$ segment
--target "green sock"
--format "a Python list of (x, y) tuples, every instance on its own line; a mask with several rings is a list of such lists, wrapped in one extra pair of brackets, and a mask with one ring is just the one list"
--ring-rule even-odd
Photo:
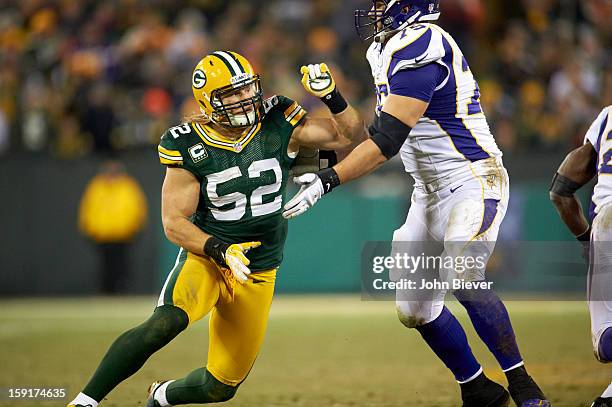
[(149, 357), (168, 343), (188, 326), (188, 316), (182, 309), (169, 305), (165, 305), (155, 309), (151, 317), (142, 324), (124, 333), (116, 339), (107, 352), (90, 381), (82, 392), (99, 402), (121, 382), (135, 373), (141, 368)]
[(169, 385), (166, 390), (166, 398), (171, 405), (177, 405), (195, 403), (213, 403), (226, 401), (232, 398), (237, 390), (238, 386), (229, 386), (219, 381), (209, 372), (205, 368), (200, 368), (193, 371), (184, 378), (176, 380)]

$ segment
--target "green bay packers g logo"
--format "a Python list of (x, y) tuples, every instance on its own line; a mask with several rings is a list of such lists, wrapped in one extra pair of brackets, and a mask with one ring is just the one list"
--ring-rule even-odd
[(203, 88), (205, 85), (207, 80), (206, 75), (201, 69), (198, 69), (194, 71), (192, 80), (192, 84), (194, 88), (199, 89)]

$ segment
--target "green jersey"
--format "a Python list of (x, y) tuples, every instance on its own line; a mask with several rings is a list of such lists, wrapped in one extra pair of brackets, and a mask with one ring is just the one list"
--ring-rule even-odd
[(287, 231), (287, 222), (281, 215), (289, 170), (294, 158), (288, 154), (288, 145), (293, 132), (306, 115), (306, 111), (294, 101), (282, 96), (274, 96), (264, 102), (264, 115), (258, 123), (245, 131), (238, 140), (227, 140), (209, 126), (191, 122), (171, 128), (164, 133), (158, 148), (161, 163), (168, 166), (177, 167), (190, 171), (201, 183), (199, 204), (192, 221), (205, 232), (229, 243), (240, 243), (250, 241), (261, 241), (261, 246), (247, 253), (252, 271), (260, 271), (278, 267), (282, 260)]

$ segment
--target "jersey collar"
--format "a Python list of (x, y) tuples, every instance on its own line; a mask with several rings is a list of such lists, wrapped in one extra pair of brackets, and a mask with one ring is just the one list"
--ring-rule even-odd
[(261, 120), (258, 123), (245, 130), (239, 139), (235, 140), (231, 140), (223, 136), (218, 132), (214, 130), (211, 126), (206, 125), (202, 125), (196, 122), (192, 122), (191, 126), (205, 143), (210, 146), (238, 153), (242, 151), (254, 137), (258, 132), (261, 127)]

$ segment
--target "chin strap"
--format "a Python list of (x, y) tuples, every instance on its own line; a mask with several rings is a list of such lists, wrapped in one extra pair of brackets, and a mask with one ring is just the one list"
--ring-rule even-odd
[(400, 29), (395, 29), (397, 30), (384, 31), (378, 34), (374, 37), (374, 41), (378, 43), (383, 43), (389, 38), (396, 34), (396, 33), (400, 31)]

